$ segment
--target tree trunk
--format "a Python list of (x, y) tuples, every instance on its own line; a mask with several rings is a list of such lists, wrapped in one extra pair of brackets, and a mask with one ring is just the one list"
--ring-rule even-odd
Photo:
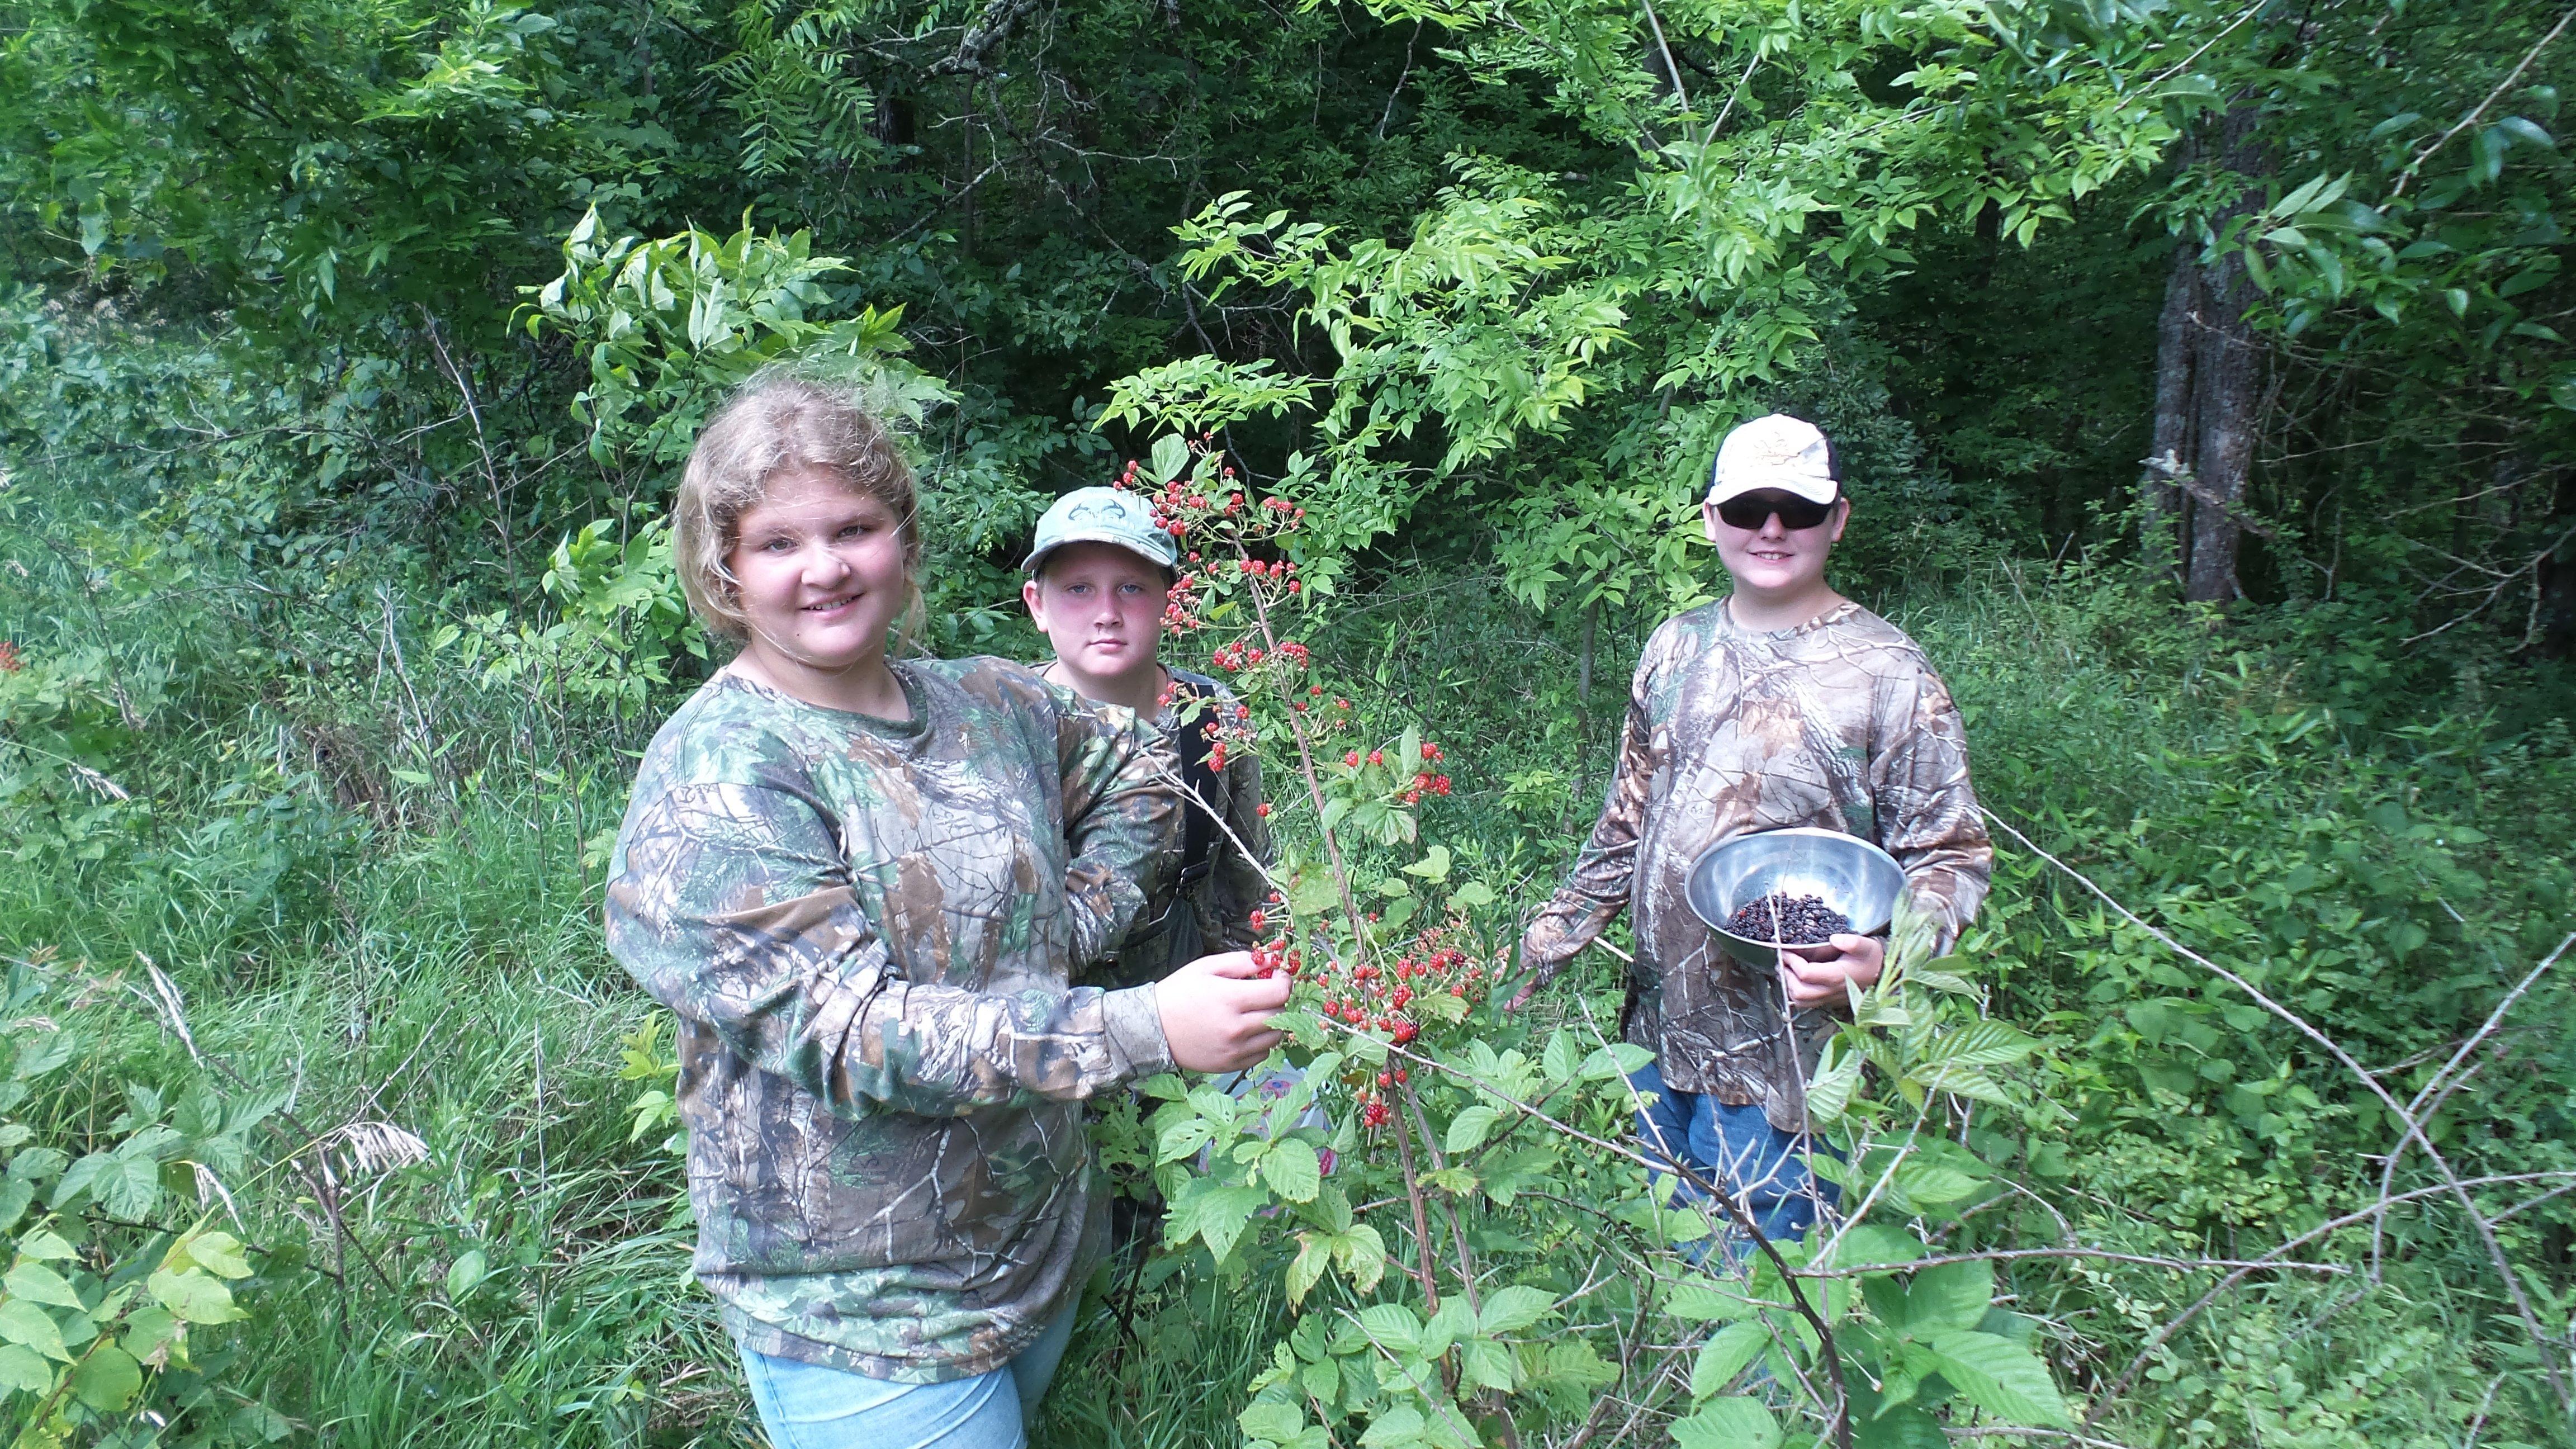
[(2244, 316), (2256, 298), (2241, 262), (2232, 256), (2203, 272), (2204, 304), (2199, 318), (2200, 354), (2194, 370), (2194, 407), (2199, 437), (2190, 508), (2192, 527), (2185, 591), (2188, 600), (2222, 602), (2241, 595), (2235, 566), (2242, 529), (2240, 518), (2257, 437), (2260, 375), (2258, 342)]
[(2176, 247), (2158, 325), (2157, 388), (2152, 439), (2140, 481), (2142, 512), (2141, 540), (2143, 551), (2153, 564), (2179, 578), (2188, 556), (2179, 533), (2185, 495), (2179, 485), (2197, 451), (2191, 406), (2197, 333), (2192, 321), (2203, 292), (2193, 246)]
[[(2170, 560), (2189, 601), (2225, 601), (2242, 595), (2236, 571), (2243, 505), (2260, 423), (2261, 348), (2247, 315), (2259, 297), (2239, 258), (2232, 253), (2205, 267), (2197, 260), (2198, 246), (2188, 242), (2177, 248), (2158, 327), (2157, 397), (2153, 436), (2141, 476), (2142, 543), (2149, 558)], [(2240, 103), (2223, 118), (2216, 141), (2220, 165), (2247, 178), (2245, 195), (2210, 220), (2214, 230), (2255, 208), (2261, 198), (2253, 186), (2272, 166), (2257, 137), (2255, 107)], [(2200, 148), (2186, 141), (2177, 159), (2189, 166)]]

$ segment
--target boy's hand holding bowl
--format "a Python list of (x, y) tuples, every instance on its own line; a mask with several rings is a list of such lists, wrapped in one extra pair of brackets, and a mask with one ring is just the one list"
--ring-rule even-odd
[(1875, 983), (1884, 969), (1885, 942), (1874, 936), (1836, 933), (1825, 944), (1780, 947), (1777, 976), (1792, 1006), (1802, 1009), (1828, 1007), (1848, 1000), (1847, 986), (1867, 987)]

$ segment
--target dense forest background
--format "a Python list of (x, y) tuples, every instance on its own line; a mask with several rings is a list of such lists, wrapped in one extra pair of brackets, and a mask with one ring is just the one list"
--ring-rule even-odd
[[(1424, 809), (1491, 940), (1546, 893), (1596, 809), (1636, 650), (1661, 617), (1724, 590), (1691, 506), (1724, 429), (1772, 408), (1811, 416), (1842, 443), (1857, 507), (1837, 581), (1920, 639), (1959, 694), (2001, 853), (1996, 896), (1954, 963), (1982, 1012), (2035, 1038), (1995, 1101), (1939, 1119), (1955, 1188), (1894, 1200), (1922, 1242), (2002, 1251), (1994, 1298), (2081, 1419), (2004, 1413), (1968, 1384), (1937, 1414), (1873, 1371), (1857, 1442), (2503, 1446), (2569, 1443), (2576, 1378), (2576, 1048), (2557, 954), (2575, 923), (2576, 357), (2560, 88), (2576, 73), (2576, 12), (2511, 0), (1418, 0), (1282, 7), (1254, 0), (456, 0), (0, 0), (0, 955), (7, 957), (0, 1394), (18, 1444), (694, 1444), (756, 1436), (724, 1336), (684, 1275), (692, 1234), (669, 1136), (667, 1029), (599, 947), (599, 878), (638, 748), (714, 662), (673, 588), (658, 519), (698, 421), (731, 384), (780, 359), (848, 380), (904, 424), (927, 486), (933, 651), (1035, 655), (1012, 572), (1039, 509), (1179, 431), (1215, 440), (1253, 488), (1297, 500), (1316, 674), (1376, 732), (1435, 731), (1458, 788)], [(1258, 1225), (1234, 1254), (1184, 1236), (1088, 1314), (1041, 1444), (1273, 1443), (1246, 1408), (1288, 1314)], [(1562, 1324), (1621, 1365), (1523, 1409), (1516, 1443), (1689, 1441), (1701, 1327), (1643, 1298)], [(1571, 1305), (1599, 1287), (1542, 1200), (1504, 1201), (1459, 1238)], [(1560, 1014), (1617, 1010), (1618, 968), (1597, 954)], [(1312, 1444), (1449, 1442), (1386, 1416)]]

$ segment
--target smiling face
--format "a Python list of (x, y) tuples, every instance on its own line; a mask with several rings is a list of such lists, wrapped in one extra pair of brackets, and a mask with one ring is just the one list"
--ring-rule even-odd
[(821, 684), (882, 667), (888, 631), (909, 601), (910, 591), (900, 521), (883, 501), (852, 491), (835, 473), (805, 467), (773, 476), (761, 500), (738, 516), (735, 542), (727, 558), (749, 634), (744, 653), (774, 682), (801, 697), (816, 698), (796, 683)]
[(1757, 529), (1733, 527), (1720, 516), (1715, 505), (1702, 505), (1708, 535), (1735, 584), (1738, 596), (1770, 611), (1793, 610), (1813, 602), (1819, 608), (1836, 597), (1825, 582), (1825, 568), (1832, 546), (1841, 539), (1849, 514), (1848, 499), (1837, 501), (1826, 520), (1810, 528), (1789, 529), (1776, 512), (1769, 513)]
[(1037, 575), (1024, 585), (1023, 597), (1038, 627), (1047, 634), (1070, 682), (1087, 697), (1124, 703), (1131, 686), (1150, 679), (1159, 689), (1158, 646), (1171, 579), (1161, 567), (1118, 545), (1099, 542), (1066, 543), (1047, 555)]

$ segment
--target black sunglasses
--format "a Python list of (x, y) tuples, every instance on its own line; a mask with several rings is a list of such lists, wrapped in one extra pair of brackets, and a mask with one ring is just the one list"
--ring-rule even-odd
[(1829, 518), (1837, 500), (1819, 503), (1783, 491), (1758, 490), (1730, 498), (1716, 505), (1718, 516), (1730, 527), (1748, 531), (1759, 531), (1775, 513), (1785, 529), (1794, 531), (1818, 527)]

